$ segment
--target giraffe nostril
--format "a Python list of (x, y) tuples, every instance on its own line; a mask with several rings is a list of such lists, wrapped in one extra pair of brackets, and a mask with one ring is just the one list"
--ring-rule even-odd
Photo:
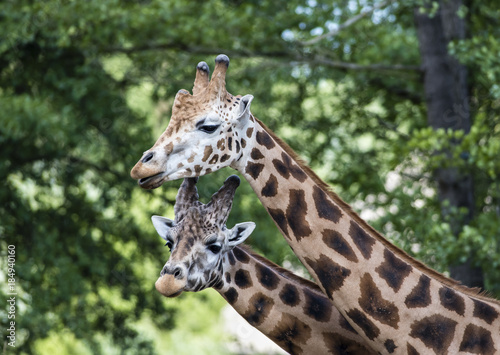
[(141, 161), (142, 163), (146, 163), (150, 161), (153, 158), (154, 154), (153, 152), (149, 152)]
[(174, 271), (173, 276), (174, 274), (174, 277), (178, 279), (182, 278), (182, 271), (180, 267), (177, 267)]

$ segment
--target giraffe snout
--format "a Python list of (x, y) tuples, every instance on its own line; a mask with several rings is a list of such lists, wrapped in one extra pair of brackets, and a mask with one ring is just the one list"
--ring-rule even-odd
[(155, 288), (163, 295), (167, 297), (175, 297), (181, 294), (184, 290), (186, 286), (187, 282), (186, 273), (181, 266), (170, 265), (167, 263), (163, 268), (158, 279), (155, 284)]

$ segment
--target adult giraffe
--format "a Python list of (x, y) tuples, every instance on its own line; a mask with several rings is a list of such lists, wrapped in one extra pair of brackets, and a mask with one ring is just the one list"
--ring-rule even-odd
[(141, 187), (148, 189), (159, 187), (164, 181), (204, 175), (226, 166), (236, 169), (246, 178), (298, 257), (345, 318), (368, 342), (373, 349), (382, 353), (474, 353), (491, 354), (500, 351), (500, 302), (483, 296), (432, 270), (393, 245), (363, 220), (302, 162), (290, 148), (250, 113), (251, 95), (234, 97), (225, 90), (225, 76), (229, 63), (228, 56), (219, 55), (210, 82), (208, 64), (199, 62), (192, 96), (185, 90), (180, 90), (175, 97), (171, 119), (167, 128), (152, 148), (147, 151), (131, 171), (132, 178), (138, 179)]
[(239, 185), (240, 179), (233, 175), (227, 179), (206, 205), (199, 202), (196, 186), (196, 178), (185, 178), (179, 190), (174, 208), (175, 214), (175, 221), (159, 216), (151, 217), (155, 228), (171, 250), (171, 256), (165, 264), (155, 285), (157, 290), (167, 297), (175, 297), (184, 291), (200, 291), (211, 286), (219, 292), (236, 311), (249, 323), (290, 354), (370, 355), (376, 353), (369, 350), (363, 339), (349, 324), (330, 301), (314, 283), (299, 277), (240, 245), (250, 234), (256, 225), (251, 222), (237, 224), (229, 230), (225, 224), (229, 214), (236, 189)]

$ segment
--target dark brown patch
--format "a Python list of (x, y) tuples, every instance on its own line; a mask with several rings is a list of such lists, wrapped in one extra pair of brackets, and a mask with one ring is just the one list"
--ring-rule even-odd
[(259, 131), (256, 135), (256, 140), (260, 145), (264, 146), (268, 149), (270, 149), (274, 148), (275, 144), (273, 140), (269, 134), (267, 132), (263, 131)]
[(253, 127), (249, 127), (246, 132), (247, 137), (250, 138), (252, 137), (253, 129)]
[(269, 337), (277, 344), (290, 354), (303, 354), (303, 349), (301, 348), (301, 344), (305, 344), (311, 337), (311, 328), (305, 323), (293, 315), (284, 313), (272, 332), (269, 333)]
[(329, 220), (335, 223), (339, 223), (338, 222), (342, 216), (342, 213), (339, 207), (333, 203), (327, 194), (316, 185), (315, 185), (313, 189), (313, 197), (319, 217)]
[(237, 301), (238, 297), (238, 293), (236, 289), (232, 287), (231, 286), (223, 295), (227, 302), (232, 305), (233, 304)]
[(303, 170), (297, 165), (293, 161), (289, 155), (284, 152), (281, 154), (282, 160), (277, 159), (273, 159), (273, 164), (278, 173), (282, 176), (287, 179), (290, 177), (290, 174), (296, 179), (300, 182), (304, 182), (306, 180), (307, 176)]
[(228, 253), (228, 257), (230, 264), (230, 265), (234, 266), (236, 262), (235, 258), (233, 254), (234, 253)]
[(223, 150), (225, 149), (225, 139), (223, 138), (221, 139), (217, 142), (217, 148), (222, 151)]
[(275, 209), (267, 208), (268, 212), (277, 225), (278, 227), (289, 240), (290, 238), (287, 226), (286, 217), (283, 211), (279, 209)]
[(398, 292), (402, 284), (405, 279), (410, 273), (412, 269), (411, 265), (408, 264), (397, 257), (396, 257), (394, 253), (387, 249), (384, 249), (384, 262), (374, 270), (379, 274), (381, 278), (385, 280), (390, 287), (395, 291), (393, 292)]
[(231, 275), (228, 271), (227, 273), (226, 271), (225, 276), (226, 283), (230, 283), (231, 281)]
[(495, 319), (499, 316), (499, 314), (495, 309), (495, 308), (488, 304), (480, 300), (474, 299), (472, 299), (472, 300), (474, 304), (473, 316), (479, 318), (483, 320), (489, 324), (492, 324)]
[(257, 277), (260, 283), (266, 288), (270, 290), (274, 290), (278, 286), (279, 282), (279, 279), (275, 272), (269, 268), (265, 266), (260, 264), (256, 264), (256, 271)]
[(205, 147), (204, 151), (204, 155), (202, 159), (203, 163), (204, 162), (209, 158), (213, 151), (212, 147), (209, 145)]
[(296, 306), (300, 301), (300, 296), (297, 287), (291, 284), (286, 284), (280, 292), (279, 295), (280, 299), (282, 300), (284, 304), (291, 306)]
[(249, 256), (244, 251), (239, 248), (234, 248), (233, 250), (233, 254), (236, 258), (236, 259), (242, 263), (247, 264), (250, 260)]
[(244, 149), (246, 146), (246, 141), (243, 137), (241, 140), (241, 147)]
[(168, 143), (165, 147), (165, 154), (168, 156), (173, 150), (173, 143), (172, 142)]
[(277, 192), (278, 186), (278, 181), (276, 177), (272, 174), (271, 174), (269, 178), (264, 187), (263, 187), (261, 192), (262, 196), (268, 197), (272, 197), (276, 195), (278, 191)]
[(267, 317), (271, 310), (274, 305), (274, 300), (260, 292), (252, 296), (249, 301), (249, 306), (246, 312), (242, 314), (245, 319), (253, 326), (257, 326), (261, 324)]
[(253, 160), (259, 160), (263, 158), (264, 158), (264, 156), (259, 149), (255, 148), (253, 148), (250, 155)]
[(351, 339), (345, 337), (337, 333), (328, 333), (324, 332), (326, 333), (322, 333), (323, 341), (326, 347), (329, 351), (328, 354), (339, 355), (357, 354), (362, 355), (374, 353), (358, 342)]
[(230, 157), (230, 155), (226, 154), (225, 154), (221, 157), (220, 162), (222, 163), (229, 159)]
[(453, 311), (462, 316), (464, 315), (465, 307), (465, 303), (463, 297), (456, 292), (452, 289), (444, 286), (439, 289), (439, 295), (441, 303), (446, 309)]
[(327, 322), (330, 320), (332, 309), (332, 304), (329, 299), (323, 296), (317, 294), (307, 289), (304, 289), (305, 303), (303, 308), (304, 314), (314, 319), (319, 322)]
[(352, 326), (347, 320), (344, 316), (341, 316), (339, 320), (339, 323), (340, 327), (346, 330), (355, 334), (357, 334), (356, 330), (352, 327)]
[(237, 286), (243, 289), (250, 287), (253, 285), (250, 274), (247, 270), (239, 269), (241, 270), (237, 270), (234, 277), (234, 281)]
[(413, 346), (408, 343), (407, 344), (407, 355), (420, 355), (420, 354)]
[(236, 139), (235, 138), (236, 153), (239, 153), (240, 151), (240, 144), (238, 140)]
[(305, 218), (307, 214), (307, 204), (305, 200), (305, 192), (302, 190), (289, 190), (289, 203), (286, 212), (287, 221), (296, 239), (299, 240), (310, 235), (312, 231), (308, 223)]
[(304, 259), (307, 265), (308, 265), (313, 269), (317, 276), (319, 281), (326, 291), (330, 299), (331, 295), (342, 287), (345, 279), (351, 274), (351, 270), (347, 269), (336, 263), (325, 255), (321, 254), (319, 258), (315, 261), (306, 257)]
[(361, 279), (360, 284), (361, 292), (361, 296), (358, 301), (360, 306), (364, 311), (375, 319), (384, 324), (386, 324), (396, 329), (398, 328), (399, 317), (398, 308), (390, 301), (383, 299), (381, 292), (378, 288), (370, 274), (365, 273)]
[(379, 328), (369, 319), (367, 317), (364, 313), (357, 309), (353, 309), (345, 313), (364, 333), (368, 339), (372, 340), (376, 338), (380, 333)]
[(228, 143), (228, 150), (231, 151), (232, 151), (232, 137), (229, 137), (227, 141)]
[(322, 232), (323, 237), (323, 241), (326, 245), (334, 250), (347, 259), (354, 262), (358, 262), (358, 258), (356, 256), (354, 252), (346, 240), (342, 236), (338, 231), (327, 229)]
[(445, 353), (453, 339), (457, 322), (436, 313), (435, 315), (429, 316), (415, 322), (411, 326), (410, 336), (419, 339), (428, 347), (432, 349), (437, 353)]
[(260, 174), (264, 168), (264, 165), (259, 163), (255, 163), (249, 162), (248, 163), (245, 170), (247, 174), (251, 176), (254, 180), (257, 179)]
[(366, 233), (355, 221), (351, 221), (350, 224), (349, 234), (352, 238), (354, 242), (364, 257), (367, 261), (371, 256), (372, 248), (375, 243), (375, 239)]
[(387, 349), (388, 353), (394, 353), (394, 352), (397, 347), (392, 339), (387, 339), (384, 343), (384, 347)]
[(200, 173), (202, 171), (203, 167), (199, 165), (195, 165), (194, 168), (196, 174)]
[(410, 294), (406, 297), (405, 301), (405, 305), (409, 308), (427, 307), (431, 302), (430, 287), (430, 283), (431, 279), (426, 275), (422, 274), (419, 279), (418, 283), (413, 289)]
[(218, 160), (219, 157), (218, 154), (216, 154), (210, 159), (209, 164), (216, 164)]
[(493, 341), (491, 332), (481, 327), (472, 324), (468, 324), (465, 330), (463, 339), (460, 345), (459, 351), (464, 352), (468, 352), (478, 354), (493, 354), (500, 349), (495, 349), (494, 343)]

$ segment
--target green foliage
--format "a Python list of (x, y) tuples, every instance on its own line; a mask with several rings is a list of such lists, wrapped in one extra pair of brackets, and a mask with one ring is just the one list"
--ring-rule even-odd
[[(468, 256), (487, 270), (487, 288), (500, 296), (500, 217), (500, 193), (499, 50), (498, 8), (492, 0), (460, 8), (471, 34), (464, 40), (452, 42), (448, 50), (469, 68), (470, 106), (474, 121), (471, 132), (432, 130), (427, 127), (413, 10), (425, 1), (399, 1), (314, 44), (303, 44), (316, 36), (327, 33), (370, 6), (373, 2), (273, 1), (212, 0), (201, 2), (170, 0), (4, 1), (0, 6), (0, 178), (0, 250), (4, 255), (8, 245), (16, 245), (18, 351), (27, 354), (48, 352), (149, 354), (160, 353), (179, 339), (205, 338), (221, 302), (212, 296), (190, 295), (181, 300), (165, 300), (152, 288), (167, 255), (149, 220), (152, 213), (173, 216), (172, 204), (180, 182), (171, 182), (154, 191), (143, 191), (128, 177), (131, 167), (167, 125), (173, 97), (180, 88), (191, 89), (196, 63), (226, 52), (232, 59), (227, 82), (230, 93), (255, 95), (251, 111), (290, 144), (351, 205), (402, 248), (441, 271)], [(297, 261), (247, 183), (241, 183), (228, 225), (251, 220), (258, 226), (250, 241), (254, 247), (276, 262)], [(473, 220), (459, 231), (459, 239), (453, 237), (453, 219), (466, 211), (452, 210), (443, 218), (432, 173), (439, 166), (473, 172), (476, 206)], [(230, 173), (226, 170), (201, 178), (199, 186), (202, 201), (207, 201)], [(199, 315), (199, 328), (191, 323), (185, 319)], [(217, 343), (206, 348), (222, 351)], [(1, 327), (7, 326), (3, 308)], [(0, 299), (7, 297), (2, 287)]]

